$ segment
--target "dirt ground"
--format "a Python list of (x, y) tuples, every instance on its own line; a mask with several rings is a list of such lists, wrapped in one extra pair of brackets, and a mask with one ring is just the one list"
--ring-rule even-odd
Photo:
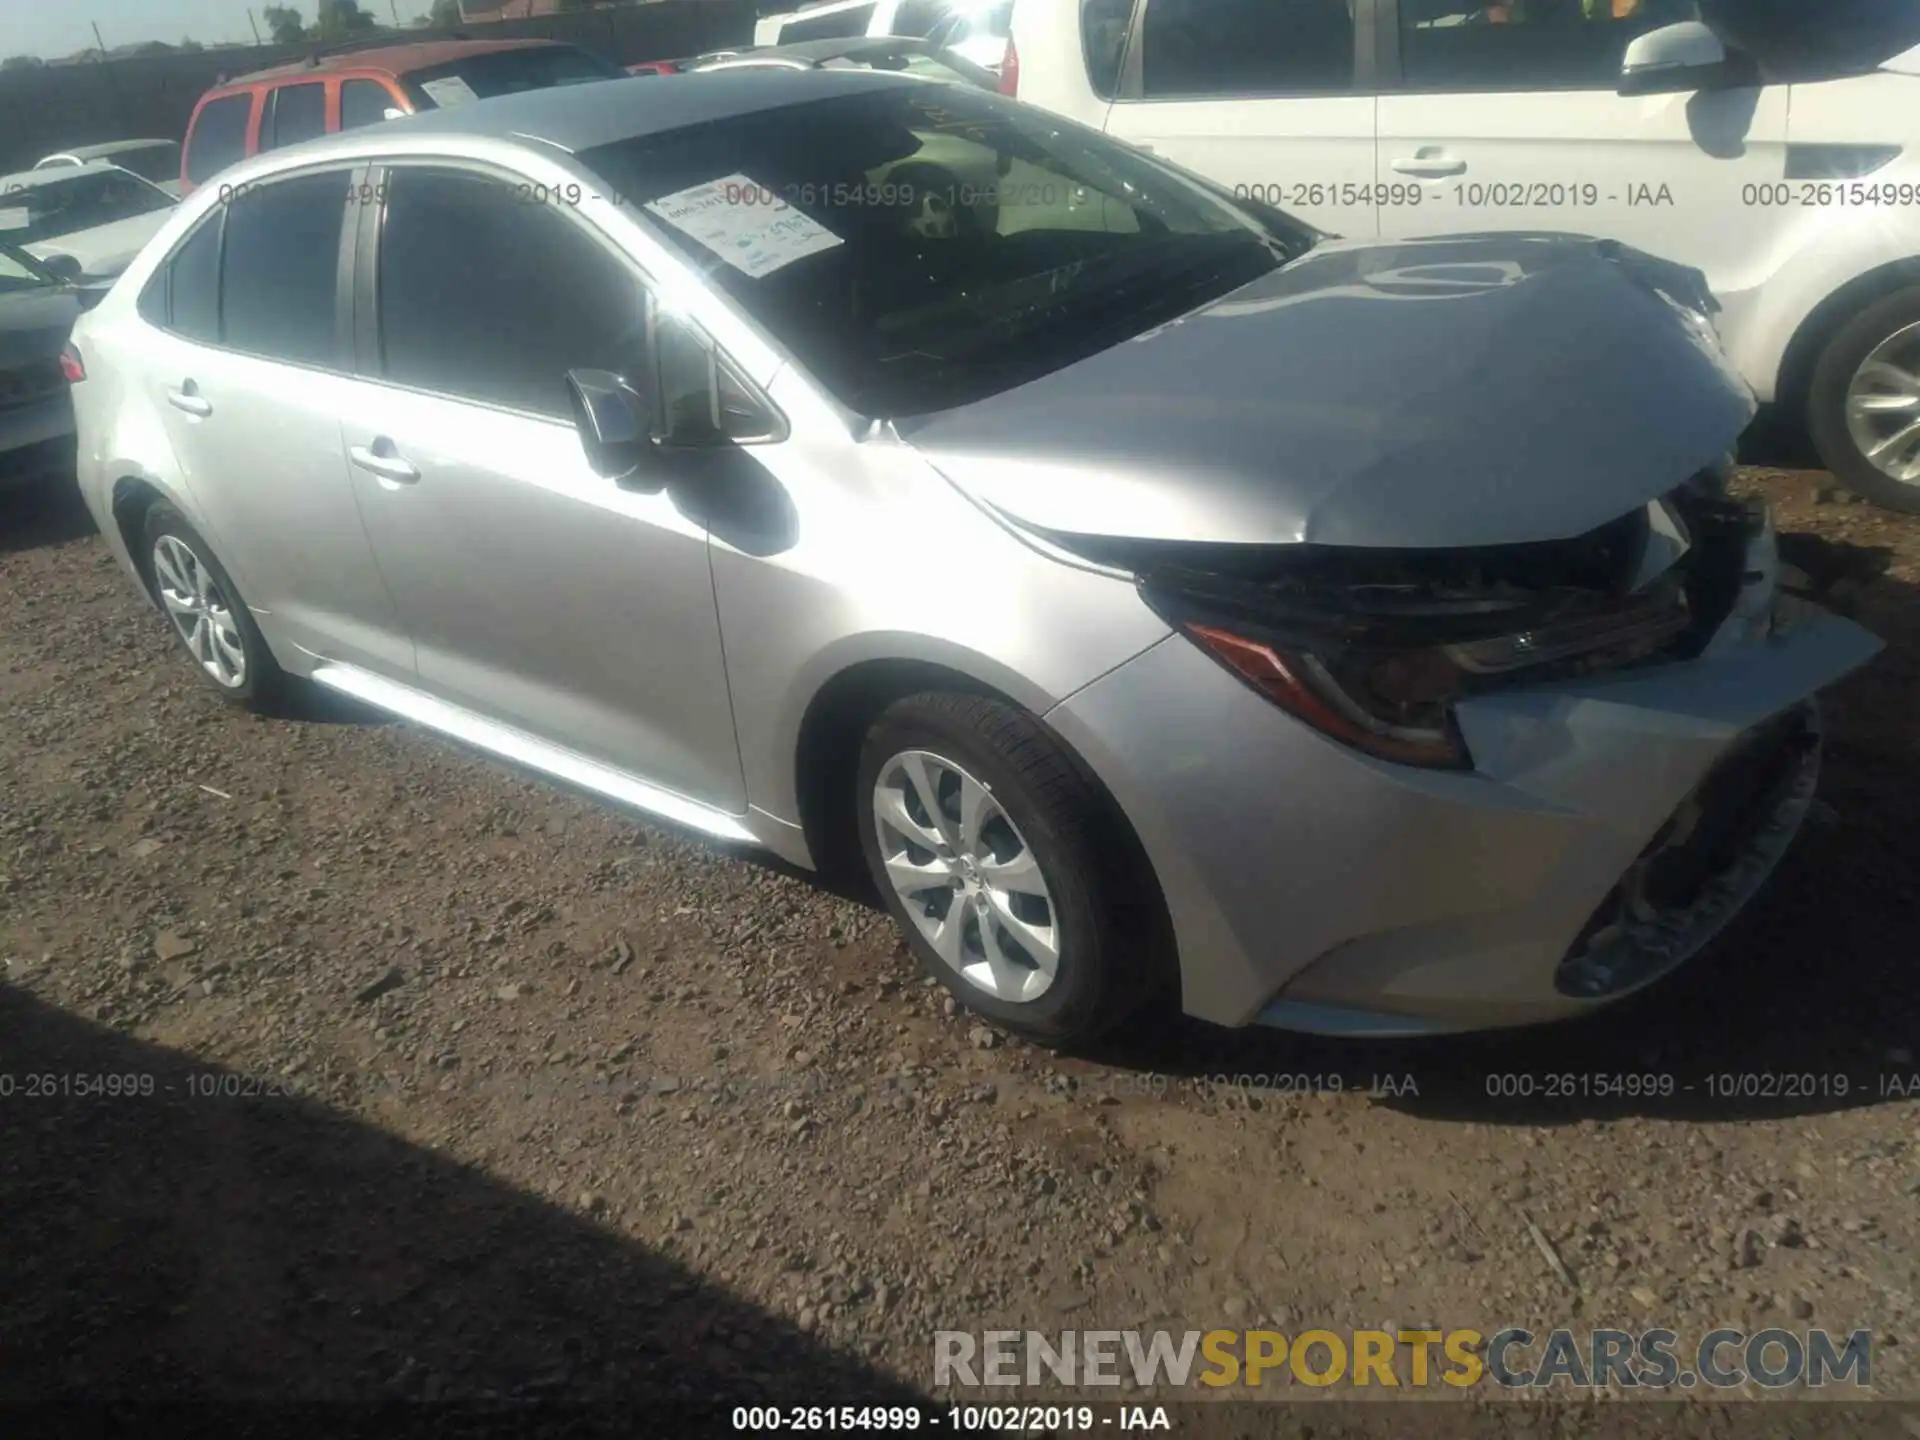
[[(913, 973), (885, 915), (772, 868), (627, 819), (404, 726), (344, 710), (299, 720), (249, 718), (204, 691), (70, 501), (0, 502), (0, 1348), (0, 1402), (83, 1392), (95, 1397), (848, 1396), (869, 1401), (930, 1386), (935, 1329), (1555, 1326), (1873, 1328), (1878, 1393), (1920, 1395), (1920, 1115), (1896, 1090), (1919, 1083), (1920, 525), (1838, 498), (1815, 473), (1753, 472), (1814, 585), (1889, 641), (1888, 653), (1831, 698), (1824, 804), (1770, 890), (1711, 953), (1653, 992), (1571, 1028), (1446, 1043), (1345, 1045), (1150, 1019), (1095, 1058), (1065, 1060), (995, 1037)], [(1677, 1076), (1670, 1098), (1544, 1097), (1548, 1076), (1627, 1072)], [(1711, 1074), (1816, 1076), (1791, 1097), (1719, 1096)], [(82, 1094), (88, 1076), (116, 1076), (131, 1095)]]

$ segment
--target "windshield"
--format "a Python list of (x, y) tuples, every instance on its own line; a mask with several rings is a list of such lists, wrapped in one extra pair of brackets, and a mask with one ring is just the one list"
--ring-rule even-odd
[(180, 145), (171, 142), (114, 152), (110, 158), (112, 163), (156, 183), (180, 179), (181, 163)]
[[(27, 245), (97, 228), (167, 208), (176, 202), (166, 192), (118, 168), (74, 173), (57, 179), (37, 179), (32, 185), (16, 180), (0, 187), (0, 210), (15, 222), (6, 229), (5, 238), (15, 245)], [(42, 177), (55, 172), (37, 172)]]
[(0, 245), (0, 293), (11, 293), (23, 290), (54, 287), (60, 283), (54, 276), (44, 270), (28, 256), (7, 246)]
[(542, 88), (629, 77), (626, 70), (589, 52), (565, 44), (481, 53), (406, 74), (401, 80), (417, 108), (434, 108)]
[(787, 347), (847, 406), (867, 415), (898, 416), (944, 409), (1006, 389), (1150, 329), (1244, 284), (1309, 248), (1313, 233), (1275, 214), (1272, 229), (1203, 183), (1062, 119), (972, 88), (898, 83), (862, 93), (757, 112), (584, 151), (580, 158)]

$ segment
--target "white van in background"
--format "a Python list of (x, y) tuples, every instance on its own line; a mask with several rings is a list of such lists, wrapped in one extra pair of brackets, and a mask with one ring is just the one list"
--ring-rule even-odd
[(1564, 230), (1609, 238), (1704, 271), (1722, 303), (1722, 342), (1759, 397), (1802, 415), (1824, 461), (1849, 488), (1889, 508), (1920, 514), (1920, 4), (1912, 0), (1264, 0), (1016, 0), (1003, 90), (1131, 142), (1342, 236), (1385, 238), (1496, 230)]

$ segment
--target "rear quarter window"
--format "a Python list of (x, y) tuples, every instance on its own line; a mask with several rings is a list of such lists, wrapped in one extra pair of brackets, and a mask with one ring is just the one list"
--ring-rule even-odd
[(246, 139), (254, 98), (251, 91), (220, 97), (203, 105), (194, 121), (187, 145), (186, 176), (191, 183), (197, 185), (246, 157)]

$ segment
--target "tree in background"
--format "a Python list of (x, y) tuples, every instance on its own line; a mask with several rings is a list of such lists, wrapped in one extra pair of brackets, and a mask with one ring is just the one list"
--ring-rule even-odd
[(43, 67), (45, 63), (41, 57), (23, 54), (10, 56), (0, 59), (0, 70), (17, 70)]
[(312, 33), (314, 38), (327, 42), (338, 42), (370, 33), (378, 28), (377, 22), (372, 14), (362, 9), (352, 0), (321, 0), (317, 23)]
[(306, 27), (298, 10), (288, 5), (269, 5), (262, 10), (262, 17), (268, 28), (272, 41), (277, 44), (290, 45), (302, 43), (307, 37)]
[(202, 43), (184, 36), (175, 49), (182, 53), (202, 53), (205, 48)]
[(459, 0), (434, 0), (427, 22), (435, 29), (452, 29), (459, 28), (463, 22)]

